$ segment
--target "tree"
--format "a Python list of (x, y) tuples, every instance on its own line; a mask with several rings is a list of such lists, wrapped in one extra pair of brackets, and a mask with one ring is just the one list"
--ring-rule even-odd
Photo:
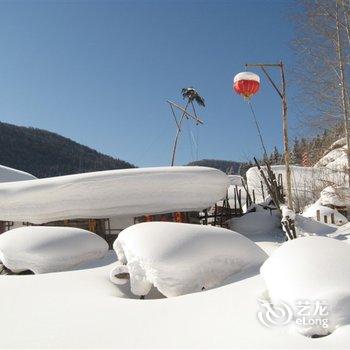
[[(298, 58), (294, 73), (301, 92), (297, 97), (298, 104), (307, 116), (308, 124), (311, 128), (325, 129), (328, 125), (333, 125), (343, 118), (343, 126), (347, 141), (348, 148), (350, 151), (349, 98), (348, 86), (350, 49), (349, 4), (348, 0), (317, 0), (311, 1), (301, 0), (301, 11), (295, 19), (296, 23), (296, 39), (292, 43)], [(347, 154), (348, 162), (347, 171), (350, 186), (350, 154), (348, 150)], [(319, 156), (316, 145), (313, 152), (315, 157)]]
[(276, 146), (275, 146), (272, 153), (271, 152), (270, 159), (270, 164), (273, 165), (277, 165), (282, 163), (282, 157), (278, 150)]
[[(349, 43), (343, 27), (340, 23), (345, 22), (346, 12), (343, 6), (337, 5), (337, 0), (299, 0), (299, 10), (294, 18), (296, 35), (292, 43), (297, 59), (293, 70), (294, 82), (298, 87), (300, 92), (295, 98), (300, 110), (299, 114), (303, 116), (304, 125), (320, 130), (332, 125), (343, 117), (342, 98), (342, 90), (348, 91), (347, 79), (349, 68), (349, 56), (350, 50)], [(344, 71), (344, 79), (341, 79), (341, 65)], [(339, 27), (337, 31), (337, 22)]]

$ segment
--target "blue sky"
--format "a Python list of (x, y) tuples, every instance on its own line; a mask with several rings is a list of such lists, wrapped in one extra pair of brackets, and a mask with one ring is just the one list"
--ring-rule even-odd
[[(175, 127), (166, 99), (181, 103), (180, 89), (193, 85), (206, 100), (206, 108), (196, 108), (206, 124), (198, 128), (198, 157), (243, 161), (262, 153), (248, 106), (241, 98), (232, 92), (233, 75), (243, 70), (245, 62), (272, 62), (283, 60), (288, 68), (293, 62), (293, 55), (288, 45), (293, 36), (293, 28), (287, 16), (294, 4), (289, 1), (189, 1), (38, 1), (25, 0), (21, 1), (0, 1), (0, 120), (14, 124), (41, 128), (56, 132), (105, 153), (128, 161), (140, 166), (169, 165)], [(262, 89), (253, 101), (268, 149), (276, 145), (281, 148), (281, 109), (279, 97), (263, 78)], [(176, 164), (184, 164), (196, 158), (191, 149), (191, 132), (196, 135), (196, 128), (192, 125), (185, 128), (181, 137)], [(291, 105), (289, 118), (292, 130), (297, 121)], [(276, 70), (273, 75), (277, 80), (280, 76)], [(288, 93), (293, 96), (293, 87), (289, 87)]]

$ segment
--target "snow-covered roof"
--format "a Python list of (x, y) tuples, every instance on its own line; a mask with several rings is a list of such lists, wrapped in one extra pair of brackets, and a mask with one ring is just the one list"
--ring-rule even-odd
[(23, 181), (28, 180), (36, 179), (36, 177), (26, 172), (15, 169), (1, 165), (0, 166), (0, 183), (7, 182)]
[(0, 184), (0, 220), (9, 221), (27, 221), (33, 223), (43, 223), (58, 220), (76, 218), (107, 218), (117, 216), (136, 216), (148, 214), (157, 214), (176, 211), (184, 211), (201, 210), (209, 207), (225, 197), (229, 182), (228, 177), (222, 172), (216, 169), (203, 167), (186, 167), (170, 167), (148, 168), (103, 171), (18, 182)]

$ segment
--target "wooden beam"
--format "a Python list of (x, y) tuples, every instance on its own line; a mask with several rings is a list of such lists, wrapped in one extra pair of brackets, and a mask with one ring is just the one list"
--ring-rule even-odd
[(173, 106), (177, 108), (182, 111), (185, 115), (190, 117), (198, 123), (200, 124), (204, 124), (204, 122), (199, 118), (194, 116), (182, 107), (175, 103), (171, 101), (167, 100), (167, 104), (168, 103), (171, 105), (169, 106)]

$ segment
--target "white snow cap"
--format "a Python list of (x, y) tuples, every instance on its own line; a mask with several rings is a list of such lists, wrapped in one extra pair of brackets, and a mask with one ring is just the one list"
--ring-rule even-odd
[(289, 241), (285, 243), (268, 258), (261, 268), (261, 273), (265, 281), (272, 303), (276, 305), (282, 302), (286, 303), (297, 312), (298, 303), (302, 302), (311, 303), (312, 307), (319, 302), (328, 304), (327, 326), (325, 327), (315, 324), (300, 326), (299, 331), (306, 335), (326, 335), (338, 327), (350, 323), (350, 245), (331, 238), (316, 236), (310, 236)]
[(97, 259), (104, 257), (108, 250), (108, 245), (105, 240), (93, 233), (82, 229), (68, 227), (40, 226), (30, 226), (10, 230), (0, 235), (0, 261), (9, 269), (14, 272), (18, 272), (30, 270), (36, 274), (51, 272), (65, 271), (81, 263)]
[[(163, 222), (140, 223), (130, 227), (121, 232), (113, 246), (121, 263), (126, 264), (130, 275), (131, 291), (137, 295), (147, 295), (153, 284), (164, 296), (171, 297), (201, 291), (203, 287), (207, 289), (219, 286), (230, 275), (261, 266), (267, 257), (266, 253), (250, 240), (235, 232), (218, 227)], [(119, 264), (114, 268), (117, 273), (122, 272)]]
[(11, 183), (0, 184), (0, 220), (7, 221), (20, 221), (38, 224), (64, 219), (81, 218), (107, 218), (119, 216), (136, 216), (148, 214), (158, 214), (176, 211), (187, 211), (200, 210), (210, 207), (218, 201), (225, 197), (229, 182), (227, 175), (216, 169), (204, 167), (194, 167), (180, 166), (178, 167), (161, 167), (103, 171)]
[(251, 80), (256, 81), (260, 83), (260, 78), (257, 74), (250, 72), (240, 72), (242, 73), (238, 73), (234, 78), (234, 83), (241, 80)]

